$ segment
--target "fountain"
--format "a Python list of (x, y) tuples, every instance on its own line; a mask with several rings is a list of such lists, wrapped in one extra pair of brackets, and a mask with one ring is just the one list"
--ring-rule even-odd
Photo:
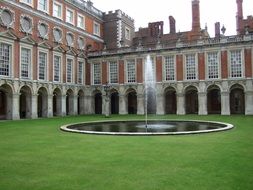
[(204, 121), (195, 121), (173, 120), (175, 121), (167, 120), (148, 120), (148, 116), (149, 108), (153, 106), (150, 102), (154, 102), (151, 98), (157, 99), (156, 98), (153, 92), (156, 88), (154, 70), (154, 66), (150, 54), (146, 58), (144, 72), (145, 72), (144, 83), (145, 104), (144, 102), (145, 109), (145, 120), (134, 120), (122, 121), (124, 120), (116, 121), (104, 121), (86, 122), (80, 123), (61, 126), (61, 130), (69, 132), (89, 134), (117, 135), (169, 135), (188, 134), (205, 133), (221, 131), (232, 129), (233, 125), (227, 123)]
[(146, 133), (148, 129), (148, 103), (149, 98), (153, 98), (154, 97), (150, 96), (150, 91), (151, 89), (155, 89), (155, 82), (153, 62), (152, 61), (150, 56), (149, 54), (146, 58), (144, 73), (145, 73), (144, 81), (145, 91), (145, 121)]

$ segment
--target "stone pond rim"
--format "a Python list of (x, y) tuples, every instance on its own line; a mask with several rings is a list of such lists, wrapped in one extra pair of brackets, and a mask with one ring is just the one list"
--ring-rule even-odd
[[(150, 119), (148, 126), (149, 131), (145, 131), (143, 126), (145, 126), (145, 120), (104, 120), (100, 121), (86, 122), (74, 123), (61, 126), (60, 128), (62, 131), (83, 134), (106, 135), (113, 135), (134, 136), (141, 136), (164, 135), (181, 135), (200, 134), (207, 133), (224, 131), (229, 130), (235, 128), (232, 124), (221, 122), (213, 121), (191, 120), (169, 120), (161, 119), (163, 120)], [(201, 126), (199, 130), (192, 130), (192, 129), (184, 131), (170, 131), (170, 128), (178, 129), (177, 126), (170, 126), (175, 124), (175, 123), (183, 125), (186, 124), (190, 124), (194, 127)], [(120, 131), (120, 126), (122, 123), (130, 125), (132, 123), (137, 123), (138, 126), (134, 126), (139, 130), (137, 131), (133, 130), (127, 131)], [(110, 129), (110, 126), (119, 127), (116, 131), (111, 132), (107, 131), (102, 127), (104, 126)], [(103, 129), (97, 131), (92, 129), (92, 127), (99, 127)], [(165, 131), (154, 131), (158, 128)], [(206, 129), (201, 129), (204, 127), (202, 126), (206, 125)], [(162, 126), (158, 127), (151, 128), (153, 126)], [(89, 130), (85, 130), (85, 128), (89, 128)], [(165, 130), (168, 129), (168, 131)]]

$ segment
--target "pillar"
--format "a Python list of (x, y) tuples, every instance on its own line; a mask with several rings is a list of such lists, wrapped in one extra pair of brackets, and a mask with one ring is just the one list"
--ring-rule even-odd
[(109, 96), (107, 95), (103, 95), (102, 98), (103, 96), (102, 103), (103, 101), (102, 106), (102, 114), (103, 114), (107, 117), (109, 117), (110, 113), (110, 111), (109, 106), (110, 108), (109, 104), (110, 100), (109, 102)]
[(245, 115), (253, 115), (253, 91), (246, 91), (245, 94)]
[(198, 93), (198, 97), (199, 113), (197, 114), (202, 115), (207, 115), (207, 93), (205, 92), (200, 92)]
[(53, 117), (53, 95), (48, 95), (48, 104), (47, 109), (48, 107), (47, 117)]
[(144, 113), (144, 94), (137, 94), (137, 115), (144, 115), (145, 111)]
[(222, 92), (221, 93), (221, 115), (230, 115), (230, 99), (229, 92), (225, 91), (224, 91)]
[(120, 94), (119, 97), (119, 114), (122, 115), (126, 115), (128, 113), (127, 108), (126, 102), (126, 98), (124, 94)]
[(39, 118), (38, 117), (38, 104), (37, 106), (38, 100), (38, 94), (33, 94), (31, 97), (31, 116), (29, 116), (33, 119)]
[(11, 119), (16, 120), (20, 119), (19, 109), (20, 109), (19, 103), (20, 93), (13, 93), (12, 98), (12, 112)]
[[(60, 110), (59, 116), (66, 116), (66, 95), (62, 95), (61, 97), (61, 109), (56, 108), (58, 109), (56, 110)], [(57, 104), (57, 106), (60, 105), (60, 104)]]
[(94, 97), (89, 95), (85, 95), (84, 98), (85, 98), (84, 105), (84, 114), (93, 114), (95, 113), (94, 106)]
[(78, 100), (77, 102), (78, 97), (79, 96), (75, 95), (71, 98), (73, 98), (73, 113), (70, 114), (73, 115), (77, 115), (78, 109)]
[(183, 93), (177, 93), (177, 115), (185, 115), (185, 97)]
[(159, 115), (164, 115), (165, 114), (164, 107), (164, 98), (163, 94), (160, 93), (156, 95), (157, 99), (156, 104), (157, 108), (156, 106), (156, 114)]

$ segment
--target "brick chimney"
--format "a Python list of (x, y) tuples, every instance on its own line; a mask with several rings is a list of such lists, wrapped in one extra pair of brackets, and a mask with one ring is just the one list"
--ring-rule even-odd
[(215, 36), (216, 38), (220, 38), (220, 22), (216, 22), (215, 25)]
[(176, 32), (176, 22), (173, 16), (169, 16), (170, 30), (170, 34), (175, 34)]
[(243, 0), (236, 0), (237, 5), (237, 9), (236, 22), (237, 34), (239, 35), (244, 33), (243, 20)]
[(197, 32), (201, 31), (200, 30), (200, 11), (199, 4), (199, 0), (192, 0), (192, 31)]

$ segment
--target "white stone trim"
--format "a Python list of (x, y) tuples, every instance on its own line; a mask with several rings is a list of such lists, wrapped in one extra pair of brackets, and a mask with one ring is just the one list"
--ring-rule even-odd
[[(53, 3), (52, 12), (52, 16), (57, 18), (63, 20), (63, 4), (58, 1), (54, 0)], [(54, 6), (56, 5), (61, 7), (61, 16), (55, 15), (54, 12)]]
[[(25, 33), (28, 34), (32, 34), (34, 25), (33, 23), (33, 19), (30, 15), (24, 14), (23, 13), (20, 17), (20, 31)], [(22, 23), (25, 18), (28, 18), (30, 20), (31, 24), (31, 25), (30, 29), (26, 31), (24, 28), (24, 25), (23, 27)]]
[[(85, 85), (86, 79), (85, 81), (86, 74), (85, 73), (86, 69), (85, 65), (86, 65), (85, 63), (85, 59), (83, 58), (77, 58), (77, 84)], [(83, 64), (83, 70), (82, 83), (79, 83), (78, 79), (79, 77), (79, 62), (82, 62)]]
[[(0, 9), (0, 24), (7, 27), (7, 28), (11, 28), (14, 29), (15, 17), (15, 12), (11, 9), (8, 7), (1, 6)], [(1, 17), (2, 13), (6, 10), (9, 11), (11, 13), (12, 17), (12, 22), (9, 24), (8, 25), (4, 23), (4, 22)]]
[[(77, 13), (77, 27), (84, 30), (86, 29), (86, 20), (84, 19), (86, 19), (85, 15), (81, 14), (82, 13)], [(79, 17), (82, 17), (83, 19), (83, 27), (79, 25), (79, 21), (78, 23)]]
[[(48, 34), (49, 36), (49, 26), (47, 22), (40, 20), (39, 20), (37, 28), (38, 30), (38, 36), (42, 38), (43, 39), (49, 39)], [(42, 36), (40, 32), (39, 27), (42, 23), (43, 24), (47, 27), (48, 30), (46, 35), (44, 36)]]

